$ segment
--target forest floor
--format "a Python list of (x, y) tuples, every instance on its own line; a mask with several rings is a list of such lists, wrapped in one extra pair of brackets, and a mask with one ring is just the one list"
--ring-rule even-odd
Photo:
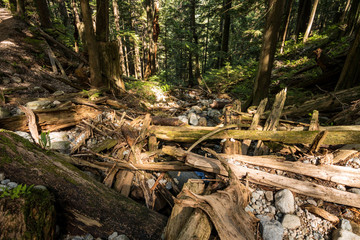
[[(132, 152), (140, 151), (136, 156), (150, 161), (155, 158), (146, 146), (151, 142), (141, 136), (146, 124), (147, 114), (151, 114), (153, 124), (157, 120), (154, 115), (160, 118), (158, 125), (172, 125), (175, 132), (187, 131), (187, 124), (193, 125), (193, 130), (197, 127), (212, 127), (211, 131), (226, 124), (226, 109), (235, 107), (235, 101), (225, 94), (211, 94), (201, 89), (175, 88), (169, 93), (164, 93), (158, 86), (150, 87), (155, 100), (149, 103), (140, 93), (129, 91), (117, 96), (90, 91), (87, 82), (87, 68), (79, 59), (64, 52), (55, 44), (45, 39), (34, 26), (29, 25), (11, 15), (8, 10), (0, 8), (0, 127), (16, 131), (32, 140), (25, 120), (18, 121), (22, 113), (18, 106), (35, 106), (34, 111), (38, 116), (42, 133), (50, 131), (50, 139), (55, 149), (80, 159), (78, 165), (88, 174), (143, 204), (167, 216), (171, 216), (174, 199), (188, 179), (212, 178), (205, 183), (212, 186), (212, 191), (220, 189), (223, 178), (216, 169), (211, 173), (202, 172), (201, 166), (194, 166), (174, 164), (167, 168), (175, 170), (165, 175), (152, 169), (146, 179), (147, 187), (140, 184), (134, 184), (130, 192), (116, 180), (122, 176), (125, 180), (125, 171), (112, 167), (110, 155), (122, 159), (131, 159)], [(344, 204), (328, 202), (325, 200), (299, 193), (289, 187), (294, 194), (280, 193), (278, 185), (258, 184), (250, 181), (251, 194), (245, 210), (260, 220), (261, 235), (258, 231), (256, 238), (278, 239), (281, 235), (285, 239), (330, 239), (336, 228), (359, 233), (360, 212), (357, 208)], [(331, 146), (323, 144), (322, 151), (314, 154), (308, 152), (311, 144), (300, 143), (271, 148), (271, 154), (294, 160), (300, 164), (307, 164), (316, 168), (320, 162), (344, 145)], [(315, 176), (309, 177), (304, 174), (246, 163), (238, 164), (233, 158), (230, 162), (239, 167), (244, 166), (251, 169), (278, 176), (286, 180), (293, 179), (303, 182), (307, 182), (345, 193), (356, 193), (360, 189), (347, 187), (342, 184), (320, 180)], [(358, 145), (350, 147), (354, 152), (340, 161), (340, 165), (356, 170), (360, 167)], [(210, 140), (195, 149), (195, 154), (204, 155), (205, 146), (221, 153), (226, 137), (222, 140)], [(156, 148), (174, 147), (187, 149), (193, 144), (179, 140), (165, 141), (159, 137)], [(65, 70), (66, 77), (56, 74), (48, 56), (49, 47)], [(298, 123), (299, 117), (288, 115), (294, 122), (284, 120), (281, 126), (290, 123), (298, 127), (309, 126), (310, 119), (305, 123)], [(254, 111), (241, 114), (243, 123), (249, 128)], [(65, 119), (69, 107), (76, 109), (69, 122)], [(253, 154), (258, 141), (252, 141), (248, 155)], [(219, 239), (218, 232), (214, 230), (209, 233), (212, 239)], [(47, 109), (59, 109), (59, 116), (50, 114)], [(169, 158), (160, 154), (158, 161), (166, 163)], [(123, 129), (124, 122), (137, 131)], [(147, 196), (143, 188), (148, 188), (150, 194), (156, 201)], [(343, 220), (341, 226), (337, 225), (340, 219), (349, 219), (352, 223)], [(328, 215), (319, 213), (320, 208), (326, 210)], [(140, 135), (134, 137), (130, 132), (135, 132)], [(188, 170), (181, 172), (177, 167)], [(122, 229), (112, 229), (121, 233)], [(131, 185), (133, 178), (128, 176)], [(260, 125), (265, 124), (263, 118)], [(137, 163), (137, 167), (141, 168), (141, 164)], [(158, 192), (152, 193), (156, 187)], [(334, 221), (330, 216), (338, 218)], [(200, 156), (194, 154), (195, 159)]]

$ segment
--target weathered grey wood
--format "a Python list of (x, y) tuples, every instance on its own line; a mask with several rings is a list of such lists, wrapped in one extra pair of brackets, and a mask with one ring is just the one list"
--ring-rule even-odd
[[(276, 127), (278, 126), (279, 120), (285, 103), (286, 97), (287, 89), (285, 88), (276, 95), (275, 99), (271, 112), (266, 121), (263, 130), (266, 131), (276, 131)], [(265, 154), (268, 154), (269, 150), (264, 144), (262, 141), (258, 141), (257, 145), (254, 152), (254, 155), (257, 156)]]
[[(252, 169), (230, 164), (233, 171), (238, 178), (242, 178), (246, 176), (246, 179), (254, 183), (267, 186), (271, 186), (285, 189), (285, 188), (297, 193), (331, 202), (345, 205), (360, 208), (360, 199), (358, 195), (353, 193), (343, 191), (309, 182), (306, 182), (297, 180)], [(207, 158), (191, 153), (187, 155), (186, 162), (189, 165), (200, 169), (204, 171), (227, 175), (227, 171), (223, 167), (218, 160)]]
[(311, 123), (310, 121), (309, 131), (318, 131), (319, 129), (319, 112), (316, 110), (314, 110), (312, 114)]

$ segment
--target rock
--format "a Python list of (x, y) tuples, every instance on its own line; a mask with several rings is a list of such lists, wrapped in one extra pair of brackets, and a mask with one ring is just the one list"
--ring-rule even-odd
[(50, 149), (57, 150), (66, 153), (70, 151), (70, 142), (68, 138), (68, 136), (66, 132), (51, 132), (50, 134), (49, 132), (50, 143), (51, 141), (50, 148)]
[(311, 199), (307, 200), (308, 203), (312, 205), (317, 206), (317, 202), (315, 200)]
[(114, 240), (118, 235), (118, 233), (117, 232), (113, 232), (108, 238), (108, 240)]
[(21, 83), (22, 81), (22, 79), (20, 77), (16, 76), (11, 76), (11, 80), (15, 83)]
[(45, 100), (41, 100), (37, 101), (34, 101), (26, 103), (26, 107), (30, 108), (32, 110), (46, 109), (51, 107), (51, 101)]
[(5, 179), (1, 181), (1, 184), (6, 185), (10, 182), (10, 179)]
[(255, 191), (253, 192), (252, 192), (251, 196), (253, 197), (255, 201), (259, 199), (260, 198), (260, 194), (256, 191)]
[(198, 125), (201, 126), (207, 126), (207, 121), (205, 117), (200, 117), (198, 121)]
[(341, 229), (344, 230), (352, 232), (352, 227), (350, 221), (346, 219), (341, 219), (340, 226)]
[(217, 118), (221, 116), (222, 114), (221, 115), (220, 111), (213, 109), (209, 108), (211, 109), (208, 109), (208, 116), (213, 118)]
[(3, 181), (5, 178), (5, 174), (4, 173), (0, 173), (0, 181)]
[(351, 210), (347, 209), (345, 209), (344, 213), (341, 215), (346, 218), (351, 219), (355, 217), (353, 212)]
[(178, 119), (182, 122), (188, 124), (188, 119), (185, 115), (181, 115), (177, 117), (179, 118)]
[(3, 184), (0, 184), (0, 192), (1, 192), (5, 189), (7, 189), (7, 186)]
[(114, 238), (113, 240), (130, 240), (127, 236), (122, 234), (123, 235), (120, 235)]
[(10, 116), (10, 111), (5, 108), (1, 107), (0, 108), (0, 119), (5, 118)]
[(56, 96), (64, 95), (64, 91), (63, 91), (57, 90), (59, 91), (56, 91), (51, 95)]
[(287, 189), (285, 189), (280, 191), (275, 194), (275, 205), (277, 209), (281, 212), (286, 214), (290, 214), (294, 212), (295, 210), (294, 197), (291, 191)]
[(352, 188), (347, 191), (357, 194), (360, 194), (360, 189), (356, 188)]
[(94, 238), (91, 234), (87, 234), (86, 236), (85, 234), (84, 240), (93, 240)]
[(198, 116), (193, 112), (192, 112), (188, 114), (189, 124), (196, 126), (197, 126), (199, 122), (198, 121)]
[(20, 131), (15, 131), (15, 135), (16, 134), (24, 138), (33, 143), (34, 141), (29, 133)]
[(13, 182), (9, 182), (6, 184), (9, 189), (13, 189), (17, 187), (19, 185), (17, 183)]
[(33, 189), (37, 189), (43, 191), (47, 191), (47, 188), (45, 186), (41, 185), (37, 185), (33, 187), (35, 188)]
[(262, 236), (263, 240), (281, 240), (283, 239), (284, 229), (281, 224), (281, 223), (275, 220), (270, 220), (268, 217), (256, 215), (258, 216), (256, 217), (260, 219), (260, 231), (262, 232)]
[(52, 104), (55, 105), (60, 105), (62, 103), (60, 101), (56, 100), (55, 101), (54, 100)]
[(348, 231), (341, 229), (336, 229), (333, 233), (333, 240), (360, 240), (360, 236), (357, 235), (349, 231)]
[(201, 107), (196, 105), (194, 106), (192, 106), (191, 111), (192, 109), (195, 113), (200, 114), (202, 111)]
[(342, 191), (346, 191), (346, 187), (344, 185), (338, 184), (340, 185), (337, 185), (336, 189), (337, 187), (337, 189)]
[(273, 192), (271, 191), (267, 191), (266, 190), (265, 195), (266, 200), (270, 202), (273, 201)]
[(154, 186), (155, 182), (156, 181), (152, 178), (151, 178), (146, 181), (148, 185), (149, 189), (150, 189)]
[(7, 78), (3, 78), (2, 83), (5, 84), (9, 84), (11, 81), (11, 79)]
[(301, 226), (300, 218), (298, 216), (290, 214), (286, 214), (283, 219), (282, 221), (282, 225), (284, 228), (291, 229), (295, 229)]

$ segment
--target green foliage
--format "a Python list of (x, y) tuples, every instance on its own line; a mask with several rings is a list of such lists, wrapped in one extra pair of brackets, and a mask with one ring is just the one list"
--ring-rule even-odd
[(23, 196), (28, 195), (30, 194), (32, 189), (34, 185), (28, 186), (25, 183), (24, 185), (20, 184), (15, 187), (16, 188), (11, 189), (7, 188), (2, 188), (2, 192), (0, 196), (0, 198), (10, 197), (12, 199), (16, 199)]
[[(166, 91), (170, 90), (170, 86), (167, 84), (161, 84), (157, 82), (153, 81), (133, 81), (131, 82), (127, 82), (125, 83), (126, 87), (129, 91), (129, 92), (137, 94), (140, 98), (144, 99), (151, 103), (154, 103), (158, 101), (161, 101), (165, 95)], [(159, 77), (154, 76), (150, 79), (156, 79)]]
[(51, 147), (51, 143), (49, 133), (51, 132), (47, 131), (49, 132), (41, 132), (39, 140), (39, 145), (44, 149), (49, 149)]
[(88, 100), (93, 100), (91, 101), (98, 99), (101, 95), (102, 94), (101, 91), (93, 90), (88, 91), (88, 90), (83, 89), (82, 92), (85, 95), (90, 99)]

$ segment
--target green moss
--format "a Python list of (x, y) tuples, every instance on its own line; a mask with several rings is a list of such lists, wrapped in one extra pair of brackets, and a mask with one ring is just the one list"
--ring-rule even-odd
[(11, 156), (7, 155), (7, 152), (5, 147), (0, 147), (0, 166), (4, 166), (3, 165), (11, 163), (13, 159)]
[(54, 233), (55, 219), (55, 210), (54, 203), (55, 201), (53, 196), (50, 192), (38, 189), (32, 189), (32, 193), (25, 197), (25, 204), (23, 209), (23, 213), (25, 218), (26, 228), (27, 231), (24, 235), (24, 239), (51, 239)]

